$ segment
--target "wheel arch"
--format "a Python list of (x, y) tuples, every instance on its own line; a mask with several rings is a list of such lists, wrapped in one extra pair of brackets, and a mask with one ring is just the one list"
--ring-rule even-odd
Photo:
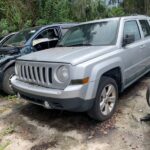
[(13, 66), (15, 66), (15, 60), (12, 60), (8, 62), (8, 64), (7, 62), (3, 68), (3, 72), (4, 72), (9, 68)]
[(114, 58), (116, 59), (111, 59), (108, 61), (98, 64), (92, 69), (91, 80), (93, 82), (91, 86), (88, 89), (87, 99), (91, 98), (89, 97), (95, 98), (96, 96), (97, 90), (101, 80), (101, 77), (106, 76), (113, 78), (117, 83), (118, 85), (119, 83), (119, 92), (122, 92), (124, 87), (124, 78), (123, 69), (123, 65), (120, 59), (121, 58)]
[(122, 84), (123, 86), (122, 77), (121, 68), (120, 67), (116, 67), (112, 69), (104, 73), (103, 73), (101, 77), (102, 77), (104, 76), (109, 77), (115, 80), (118, 86), (118, 91), (121, 92), (122, 90)]

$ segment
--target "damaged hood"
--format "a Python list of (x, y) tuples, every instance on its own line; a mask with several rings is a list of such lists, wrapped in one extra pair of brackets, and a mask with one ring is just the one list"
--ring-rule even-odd
[(0, 55), (12, 55), (20, 53), (20, 49), (22, 48), (14, 47), (0, 47)]
[(81, 47), (59, 47), (50, 49), (37, 52), (26, 55), (19, 58), (19, 60), (32, 61), (50, 62), (71, 63), (69, 64), (76, 65), (94, 58), (100, 56), (107, 54), (107, 53), (112, 51), (116, 49), (116, 46), (83, 46)]
[(14, 47), (0, 47), (0, 67), (7, 62), (11, 60), (15, 60), (19, 55), (20, 57), (20, 49), (22, 48)]

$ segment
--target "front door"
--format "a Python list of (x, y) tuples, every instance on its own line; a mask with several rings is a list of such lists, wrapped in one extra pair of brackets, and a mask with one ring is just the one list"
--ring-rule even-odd
[(142, 44), (141, 35), (139, 27), (137, 20), (128, 20), (130, 21), (125, 21), (124, 23), (123, 38), (125, 38), (129, 36), (130, 35), (134, 35), (135, 40), (131, 43), (127, 45), (123, 48), (124, 54), (123, 52), (124, 56), (123, 56), (125, 67), (124, 71), (125, 77), (125, 85), (127, 86), (133, 82), (142, 72), (144, 68), (141, 64), (142, 60), (140, 48)]

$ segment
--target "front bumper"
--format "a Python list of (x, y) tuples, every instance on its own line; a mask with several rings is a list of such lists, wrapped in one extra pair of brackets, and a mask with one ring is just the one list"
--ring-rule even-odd
[(83, 85), (76, 85), (68, 86), (65, 90), (61, 90), (53, 89), (42, 87), (27, 83), (17, 80), (17, 76), (13, 77), (11, 81), (13, 86), (14, 90), (15, 91), (21, 95), (21, 97), (22, 97), (27, 100), (38, 105), (44, 106), (44, 107), (52, 109), (60, 109), (74, 111), (79, 111), (77, 112), (85, 111), (89, 110), (92, 106), (93, 104), (93, 100), (85, 100), (84, 97), (85, 93), (87, 89), (87, 86)]

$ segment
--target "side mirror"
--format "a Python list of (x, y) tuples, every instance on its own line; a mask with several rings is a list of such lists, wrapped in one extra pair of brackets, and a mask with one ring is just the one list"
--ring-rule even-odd
[(124, 47), (129, 44), (133, 43), (135, 40), (135, 35), (133, 34), (129, 34), (131, 35), (126, 35), (123, 39), (122, 47), (123, 46)]

